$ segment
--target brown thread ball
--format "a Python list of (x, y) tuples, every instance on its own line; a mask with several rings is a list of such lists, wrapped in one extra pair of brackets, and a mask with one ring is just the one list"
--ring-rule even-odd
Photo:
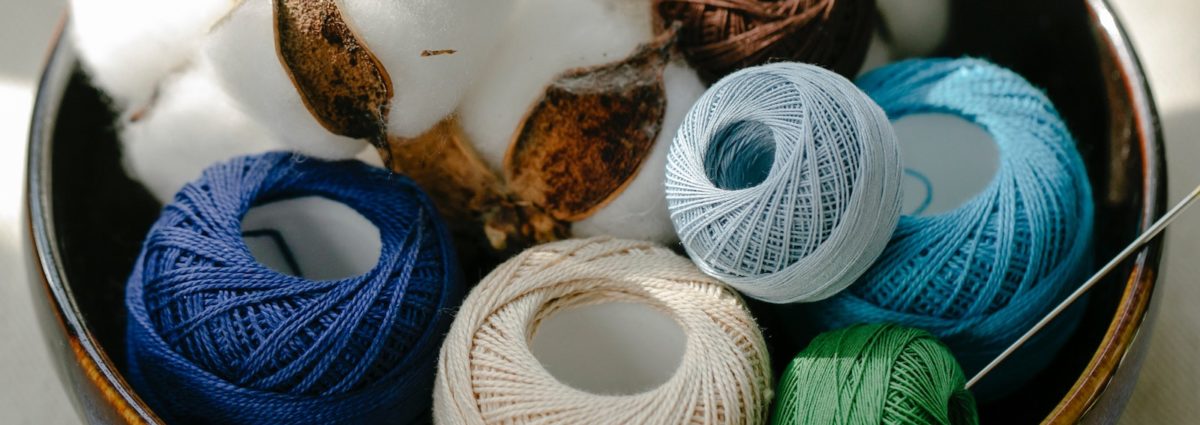
[(772, 61), (795, 61), (816, 64), (852, 78), (859, 70), (865, 58), (875, 21), (875, 0), (654, 0), (654, 7), (664, 28), (677, 21), (682, 23), (678, 43), (689, 61), (709, 84), (739, 69)]

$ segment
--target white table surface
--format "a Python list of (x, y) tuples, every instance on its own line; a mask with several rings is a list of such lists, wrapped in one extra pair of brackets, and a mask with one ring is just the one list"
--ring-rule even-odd
[[(79, 422), (53, 372), (48, 351), (34, 321), (31, 290), (25, 278), (18, 223), (26, 137), (34, 87), (48, 43), (65, 0), (0, 0), (0, 81), (0, 424), (73, 424)], [(1200, 349), (1200, 285), (1194, 277), (1200, 274), (1196, 253), (1200, 251), (1200, 211), (1192, 212), (1168, 231), (1168, 246), (1165, 261), (1165, 282), (1154, 296), (1162, 298), (1162, 308), (1140, 379), (1122, 424), (1195, 423), (1200, 416), (1200, 364), (1195, 358)], [(1166, 131), (1171, 199), (1178, 199), (1200, 180), (1200, 78), (1200, 0), (1113, 0), (1147, 68)]]

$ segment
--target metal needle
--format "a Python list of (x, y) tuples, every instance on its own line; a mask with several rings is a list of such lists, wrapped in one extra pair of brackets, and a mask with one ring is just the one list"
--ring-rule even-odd
[(1069, 307), (1079, 298), (1125, 260), (1157, 236), (1196, 200), (1200, 198), (1200, 186), (1197, 186), (1191, 193), (1177, 204), (1126, 247), (1044, 317), (968, 381), (966, 388), (970, 389), (985, 376), (1037, 333)]

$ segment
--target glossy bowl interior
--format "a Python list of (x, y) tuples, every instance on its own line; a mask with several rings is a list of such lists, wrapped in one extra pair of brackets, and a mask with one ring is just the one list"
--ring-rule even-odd
[[(27, 218), (35, 280), (47, 338), (59, 357), (62, 381), (77, 395), (77, 406), (89, 421), (98, 423), (153, 422), (159, 421), (121, 378), (125, 348), (124, 284), (140, 244), (161, 205), (123, 172), (110, 109), (79, 69), (69, 38), (62, 36), (43, 77), (32, 124), (27, 195)], [(953, 3), (950, 36), (939, 55), (983, 57), (1015, 70), (1048, 92), (1079, 142), (1096, 193), (1097, 262), (1102, 264), (1164, 210), (1165, 178), (1162, 141), (1152, 101), (1139, 64), (1120, 27), (1104, 0), (1043, 1), (1039, 0), (973, 0)], [(1123, 407), (1136, 376), (1146, 338), (1143, 334), (1162, 247), (1156, 242), (1098, 286), (1090, 298), (1084, 322), (1049, 368), (1011, 397), (981, 406), (984, 423), (1113, 422)]]

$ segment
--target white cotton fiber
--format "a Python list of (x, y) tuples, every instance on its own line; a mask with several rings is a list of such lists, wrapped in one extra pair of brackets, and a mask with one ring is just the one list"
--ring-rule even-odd
[(355, 158), (367, 164), (379, 168), (387, 169), (384, 165), (381, 157), (377, 150), (372, 147), (368, 147), (356, 155)]
[(537, 100), (556, 76), (572, 68), (603, 64), (626, 58), (640, 44), (651, 39), (650, 9), (647, 3), (624, 0), (525, 0), (518, 4), (512, 23), (502, 36), (503, 40), (489, 60), (476, 83), (465, 96), (459, 110), (460, 121), (466, 134), (485, 162), (498, 170), (517, 126), (533, 102)]
[(213, 30), (204, 47), (204, 54), (211, 62), (218, 80), (227, 93), (245, 113), (277, 138), (296, 150), (313, 156), (332, 159), (350, 158), (365, 148), (367, 142), (333, 134), (321, 125), (304, 104), (297, 90), (282, 65), (277, 54), (273, 29), (272, 2), (267, 0), (246, 0), (244, 4)]
[[(405, 137), (414, 137), (423, 133), (453, 111), (475, 78), (490, 71), (481, 68), (491, 56), (514, 10), (515, 0), (394, 0), (390, 1), (345, 1), (339, 3), (344, 17), (389, 72), (394, 91), (388, 122), (389, 133)], [(422, 56), (422, 51), (455, 50), (452, 54)]]
[(169, 74), (185, 67), (200, 44), (200, 40), (213, 24), (228, 12), (235, 3), (229, 0), (199, 0), (177, 1), (151, 0), (71, 0), (71, 20), (73, 39), (85, 67), (96, 85), (102, 89), (121, 107), (137, 105), (147, 101), (161, 81)]
[(894, 53), (899, 57), (927, 56), (940, 46), (945, 38), (949, 22), (949, 0), (877, 0), (877, 6), (882, 19), (882, 23), (890, 37), (890, 43)]
[(673, 243), (677, 237), (666, 206), (664, 185), (666, 156), (673, 139), (686, 114), (707, 89), (695, 71), (681, 64), (672, 63), (664, 71), (664, 81), (667, 93), (667, 105), (662, 129), (649, 156), (643, 164), (637, 176), (616, 199), (592, 216), (573, 225), (572, 230), (574, 236), (583, 237), (602, 235), (649, 240), (664, 243)]
[(287, 148), (240, 111), (216, 83), (204, 63), (169, 77), (163, 84), (157, 100), (141, 113), (138, 120), (121, 123), (120, 136), (123, 146), (124, 165), (131, 176), (145, 185), (158, 200), (167, 203), (184, 184), (199, 177), (202, 170), (215, 163), (240, 155)]

